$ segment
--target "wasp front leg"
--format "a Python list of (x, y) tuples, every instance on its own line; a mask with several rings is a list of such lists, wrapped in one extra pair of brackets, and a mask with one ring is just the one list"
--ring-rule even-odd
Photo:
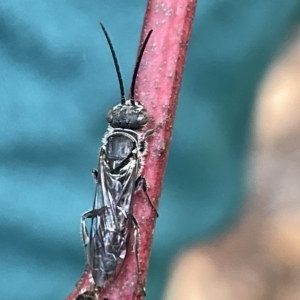
[(99, 173), (97, 169), (93, 169), (91, 173), (92, 173), (92, 176), (96, 183), (99, 183), (101, 186), (101, 181), (99, 175)]
[(149, 137), (155, 132), (156, 128), (155, 129), (151, 129), (147, 130), (139, 142), (139, 150), (142, 154), (145, 150), (146, 146), (146, 142), (145, 140)]
[(156, 131), (162, 127), (169, 118), (169, 116), (162, 121), (154, 128), (147, 130), (139, 142), (139, 150), (142, 154), (145, 150), (146, 146), (146, 142), (145, 140), (149, 137), (153, 135)]

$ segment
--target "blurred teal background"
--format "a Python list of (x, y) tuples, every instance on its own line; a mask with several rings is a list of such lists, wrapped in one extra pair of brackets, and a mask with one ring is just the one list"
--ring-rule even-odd
[[(101, 139), (106, 129), (105, 115), (107, 110), (119, 101), (119, 89), (109, 49), (97, 22), (102, 21), (109, 31), (119, 60), (125, 84), (129, 87), (141, 29), (146, 2), (138, 0), (131, 1), (75, 0), (60, 1), (0, 0), (0, 163), (0, 240), (0, 287), (5, 299), (62, 299), (73, 289), (83, 270), (85, 262), (79, 231), (79, 216), (91, 206), (95, 187), (90, 172), (96, 165)], [(244, 198), (244, 178), (247, 150), (250, 144), (249, 128), (256, 89), (267, 67), (294, 29), (300, 17), (300, 2), (295, 0), (281, 0), (223, 1), (201, 0), (198, 4), (180, 96), (169, 160), (160, 204), (147, 287), (147, 300), (160, 299), (172, 258), (179, 251), (190, 244), (221, 233), (239, 216)]]

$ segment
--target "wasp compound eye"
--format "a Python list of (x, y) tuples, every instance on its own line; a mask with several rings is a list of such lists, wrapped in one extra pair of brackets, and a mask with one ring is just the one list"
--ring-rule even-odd
[(112, 108), (107, 112), (106, 119), (109, 124), (113, 121), (113, 113), (114, 109)]
[(140, 125), (145, 125), (148, 121), (149, 116), (147, 111), (144, 109), (138, 114), (137, 119), (137, 123)]

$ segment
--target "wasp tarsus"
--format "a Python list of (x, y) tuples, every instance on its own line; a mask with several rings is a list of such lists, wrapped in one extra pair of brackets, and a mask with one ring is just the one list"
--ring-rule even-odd
[(93, 168), (92, 172), (91, 172), (93, 177), (96, 182), (97, 182), (98, 174), (98, 170), (94, 169)]
[(98, 300), (97, 294), (98, 296), (98, 291), (97, 287), (91, 287), (90, 289), (86, 291), (81, 294), (78, 295), (75, 300)]
[(99, 298), (98, 295), (99, 291), (97, 287), (92, 287), (91, 289), (86, 291), (83, 293), (78, 295), (75, 300), (110, 300), (107, 298)]

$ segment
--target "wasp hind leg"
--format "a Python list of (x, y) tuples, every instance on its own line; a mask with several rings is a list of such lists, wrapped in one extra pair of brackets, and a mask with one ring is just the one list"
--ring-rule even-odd
[(98, 298), (95, 293), (89, 292), (91, 291), (87, 291), (77, 296), (75, 300), (97, 300)]
[(143, 294), (144, 298), (146, 295), (146, 290), (143, 284), (142, 283), (140, 271), (139, 261), (138, 256), (138, 247), (140, 238), (139, 231), (139, 227), (137, 222), (134, 216), (132, 215), (131, 214), (132, 219), (132, 223), (134, 228), (134, 241), (133, 248), (135, 255), (137, 268), (138, 282), (140, 290)]
[(109, 300), (106, 298), (99, 298), (99, 294), (100, 290), (95, 285), (88, 290), (83, 293), (78, 295), (75, 300)]
[(145, 179), (141, 174), (137, 179), (135, 185), (135, 189), (137, 190), (141, 188), (146, 196), (147, 199), (150, 205), (156, 214), (156, 217), (160, 216), (159, 215), (148, 194), (147, 189), (147, 184)]
[(90, 241), (90, 239), (87, 228), (85, 220), (89, 218), (92, 218), (101, 215), (103, 211), (104, 211), (108, 208), (105, 206), (98, 209), (91, 210), (85, 213), (81, 216), (80, 221), (81, 235), (84, 246), (85, 254), (87, 262), (88, 265), (89, 263), (89, 254), (87, 250), (87, 247)]

